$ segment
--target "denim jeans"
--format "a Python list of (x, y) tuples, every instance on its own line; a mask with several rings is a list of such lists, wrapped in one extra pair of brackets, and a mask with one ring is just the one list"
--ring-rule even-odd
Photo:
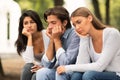
[(56, 72), (56, 79), (54, 80), (70, 80), (72, 73), (73, 72), (59, 74)]
[(32, 63), (26, 63), (23, 68), (21, 73), (20, 80), (36, 80), (36, 73), (33, 73), (30, 71), (32, 66), (35, 64)]
[(102, 72), (92, 71), (88, 71), (84, 73), (77, 72), (73, 73), (71, 77), (71, 80), (120, 80), (120, 76), (116, 75), (116, 73), (114, 72)]
[(70, 80), (70, 78), (69, 74), (64, 74), (66, 73), (62, 74), (59, 74), (61, 75), (57, 74), (57, 73), (55, 69), (43, 68), (39, 69), (36, 73), (36, 80)]
[(36, 73), (36, 80), (55, 80), (55, 71), (57, 70), (53, 69), (46, 68), (43, 68), (39, 69)]

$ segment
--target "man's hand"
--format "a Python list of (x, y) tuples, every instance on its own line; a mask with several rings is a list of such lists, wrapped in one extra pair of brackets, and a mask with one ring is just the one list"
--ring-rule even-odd
[(51, 39), (53, 39), (52, 34), (52, 29), (48, 27), (47, 26), (46, 32), (47, 36)]
[(52, 30), (52, 35), (54, 39), (60, 39), (61, 36), (64, 32), (61, 26), (55, 26)]

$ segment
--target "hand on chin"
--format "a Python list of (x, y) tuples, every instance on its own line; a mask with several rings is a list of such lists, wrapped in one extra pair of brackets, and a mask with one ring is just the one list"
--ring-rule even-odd
[(84, 34), (76, 32), (76, 33), (79, 37), (84, 38), (90, 35), (88, 34)]

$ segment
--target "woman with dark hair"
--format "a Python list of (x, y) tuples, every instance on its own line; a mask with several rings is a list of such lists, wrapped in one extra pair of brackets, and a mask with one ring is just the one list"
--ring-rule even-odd
[[(73, 24), (75, 27), (76, 32), (80, 37), (81, 41), (80, 42), (79, 52), (77, 57), (77, 61), (75, 65), (59, 66), (57, 69), (57, 73), (60, 74), (70, 72), (74, 72), (71, 77), (71, 80), (120, 80), (120, 32), (116, 29), (112, 27), (105, 25), (98, 20), (90, 11), (90, 10), (84, 7), (82, 7), (77, 9), (72, 13), (71, 18), (71, 20)], [(65, 78), (64, 80), (66, 80)], [(70, 80), (69, 78), (68, 80)]]
[(41, 22), (39, 15), (36, 12), (31, 10), (28, 10), (26, 11), (22, 14), (20, 18), (19, 27), (18, 32), (19, 30), (18, 39), (16, 41), (15, 45), (17, 48), (17, 50), (18, 54), (22, 56), (24, 61), (25, 61), (26, 64), (25, 65), (22, 71), (21, 78), (21, 80), (36, 80), (35, 77), (35, 72), (42, 67), (41, 63), (41, 59), (47, 48), (49, 41), (49, 39), (46, 34), (46, 30), (44, 30), (44, 28), (42, 24), (42, 20)]

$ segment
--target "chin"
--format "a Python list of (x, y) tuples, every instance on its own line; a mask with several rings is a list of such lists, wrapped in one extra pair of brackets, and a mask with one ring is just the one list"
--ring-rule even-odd
[(36, 32), (31, 32), (29, 33), (34, 34)]

